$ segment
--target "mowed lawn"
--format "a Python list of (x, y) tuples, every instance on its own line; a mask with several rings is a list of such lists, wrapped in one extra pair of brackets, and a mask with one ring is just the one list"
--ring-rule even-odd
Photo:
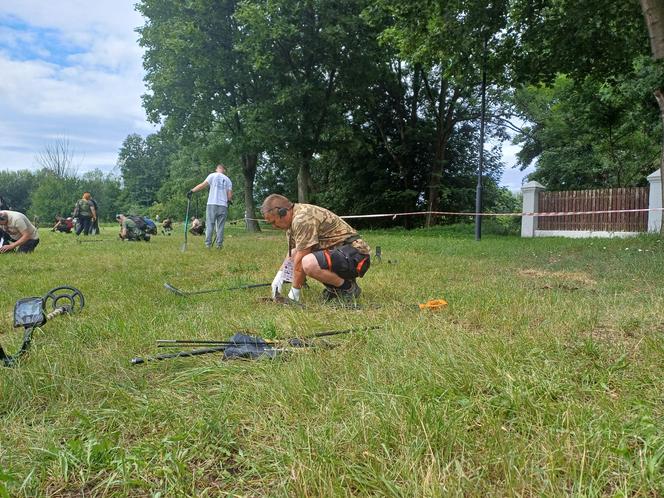
[[(100, 242), (76, 243), (75, 236), (41, 231), (42, 241), (34, 255), (0, 255), (3, 278), (0, 287), (0, 343), (11, 352), (19, 346), (22, 332), (11, 327), (14, 301), (66, 284), (82, 290), (87, 305), (80, 315), (57, 317), (35, 332), (32, 348), (16, 368), (0, 368), (0, 496), (456, 496), (664, 496), (664, 243), (656, 236), (619, 240), (524, 239), (486, 235), (480, 243), (473, 240), (472, 227), (428, 230), (363, 232), (369, 244), (382, 247), (383, 256), (361, 281), (363, 310), (340, 309), (320, 303), (321, 286), (313, 281), (304, 293), (305, 309), (259, 303), (269, 288), (178, 297), (164, 289), (165, 281), (188, 291), (271, 281), (285, 253), (285, 237), (278, 231), (250, 234), (230, 226), (223, 251), (206, 250), (200, 237), (191, 237), (183, 254), (181, 224), (171, 237), (157, 236), (148, 244), (117, 241), (117, 227), (104, 227)], [(173, 338), (226, 339), (239, 330), (267, 338), (285, 338), (323, 331), (378, 326), (375, 330), (329, 338), (336, 348), (299, 350), (272, 361), (222, 361), (218, 354), (131, 365), (132, 357), (161, 353), (154, 341)], [(447, 309), (421, 312), (416, 305), (438, 297), (449, 301)]]

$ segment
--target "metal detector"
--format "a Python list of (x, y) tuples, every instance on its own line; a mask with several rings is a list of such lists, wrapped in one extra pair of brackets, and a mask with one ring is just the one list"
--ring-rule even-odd
[(8, 355), (0, 345), (0, 360), (4, 366), (9, 367), (15, 366), (21, 356), (27, 352), (31, 344), (34, 329), (43, 325), (49, 320), (59, 315), (72, 313), (80, 311), (85, 305), (84, 297), (80, 290), (69, 286), (61, 286), (50, 290), (42, 297), (30, 297), (21, 299), (14, 304), (14, 328), (24, 327), (23, 341), (18, 351), (12, 355)]

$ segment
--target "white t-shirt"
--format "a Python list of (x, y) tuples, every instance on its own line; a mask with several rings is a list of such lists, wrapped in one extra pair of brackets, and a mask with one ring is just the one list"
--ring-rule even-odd
[(0, 228), (7, 232), (13, 241), (19, 240), (23, 232), (27, 231), (31, 234), (30, 238), (34, 240), (39, 238), (37, 230), (25, 215), (19, 212), (11, 211), (5, 211), (8, 217), (8, 225), (0, 225)]
[(228, 205), (228, 200), (227, 191), (232, 191), (232, 182), (227, 176), (221, 173), (213, 172), (205, 179), (209, 186), (209, 194), (207, 204), (226, 206)]

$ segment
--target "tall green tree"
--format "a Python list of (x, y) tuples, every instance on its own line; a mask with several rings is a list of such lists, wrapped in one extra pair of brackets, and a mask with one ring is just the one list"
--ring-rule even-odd
[(118, 155), (118, 162), (124, 185), (124, 194), (128, 201), (137, 205), (145, 206), (149, 206), (153, 199), (155, 190), (149, 179), (153, 176), (150, 170), (151, 162), (148, 153), (146, 141), (139, 134), (132, 134), (127, 136), (122, 145)]
[(71, 216), (76, 202), (82, 195), (79, 179), (73, 176), (61, 177), (49, 171), (41, 170), (43, 177), (35, 191), (32, 194), (30, 212), (48, 223), (55, 220), (55, 216)]
[(294, 0), (257, 0), (244, 2), (238, 6), (237, 17), (245, 34), (239, 45), (252, 66), (268, 82), (271, 94), (263, 101), (262, 114), (268, 125), (268, 132), (265, 136), (269, 145), (268, 154), (272, 160), (281, 162), (285, 168), (294, 167), (297, 172), (297, 197), (300, 202), (309, 202), (315, 190), (312, 174), (312, 167), (317, 156), (329, 148), (332, 136), (347, 124), (343, 115), (349, 109), (342, 90), (344, 80), (349, 81), (351, 75), (358, 75), (360, 67), (366, 67), (365, 46), (376, 38), (360, 15), (368, 4), (367, 0), (313, 0), (305, 2)]
[(161, 132), (144, 138), (137, 134), (130, 134), (124, 141), (119, 152), (118, 161), (124, 184), (125, 205), (130, 206), (135, 206), (139, 208), (147, 208), (157, 201), (156, 194), (168, 175), (168, 169), (171, 156), (177, 148), (177, 145), (170, 142), (166, 133)]
[(581, 81), (592, 75), (601, 81), (607, 77), (624, 74), (631, 70), (634, 57), (648, 54), (648, 41), (639, 4), (634, 0), (510, 0), (510, 24), (507, 38), (514, 47), (513, 56), (509, 62), (515, 82), (539, 83), (552, 82), (558, 73), (565, 73), (576, 81)]
[[(633, 86), (651, 85), (650, 91), (657, 96), (664, 77), (660, 67), (656, 65), (647, 66), (643, 64), (644, 57), (651, 53), (656, 54), (657, 38), (656, 31), (661, 29), (662, 21), (657, 27), (657, 20), (662, 14), (662, 0), (645, 0), (641, 2), (618, 0), (590, 0), (582, 2), (571, 0), (512, 0), (511, 23), (509, 35), (516, 49), (511, 65), (514, 82), (536, 84), (545, 83), (551, 84), (559, 73), (565, 74), (579, 86), (573, 90), (582, 95), (584, 86), (594, 85), (598, 88), (615, 88), (618, 83), (624, 86), (625, 80), (632, 79)], [(648, 31), (643, 24), (644, 14), (648, 24), (653, 30), (650, 47), (648, 40)], [(598, 123), (600, 127), (602, 116), (600, 112)], [(639, 71), (634, 70), (635, 66), (641, 66)]]
[[(144, 96), (144, 105), (152, 122), (165, 121), (171, 132), (177, 134), (188, 143), (215, 144), (226, 143), (229, 156), (238, 158), (244, 181), (244, 199), (247, 218), (253, 218), (255, 207), (253, 189), (259, 154), (263, 151), (264, 121), (261, 115), (261, 103), (267, 90), (267, 83), (258, 71), (248, 63), (236, 47), (247, 34), (237, 22), (235, 14), (238, 3), (234, 0), (183, 2), (179, 0), (142, 0), (136, 7), (148, 21), (139, 29), (140, 43), (145, 49), (144, 64), (149, 93)], [(258, 230), (258, 223), (248, 219), (248, 230)], [(218, 156), (215, 162), (235, 162)]]
[(34, 173), (28, 170), (21, 170), (17, 171), (0, 171), (0, 196), (7, 201), (13, 210), (25, 213), (29, 210), (31, 203), (31, 198), (32, 194), (37, 187), (42, 176)]
[(656, 105), (647, 86), (642, 84), (634, 72), (621, 78), (615, 77), (601, 83), (590, 77), (578, 83), (561, 74), (550, 86), (529, 85), (516, 93), (516, 108), (528, 120), (522, 131), (515, 138), (515, 142), (523, 147), (517, 156), (523, 169), (536, 161), (537, 168), (530, 178), (541, 182), (549, 188), (556, 190), (621, 187), (643, 185), (660, 150), (658, 138), (661, 134)]
[(489, 114), (498, 117), (502, 114), (500, 110), (503, 76), (502, 66), (506, 56), (502, 34), (507, 22), (507, 0), (495, 0), (489, 3), (479, 0), (454, 0), (443, 2), (431, 2), (427, 0), (414, 0), (410, 2), (402, 2), (398, 0), (377, 0), (372, 8), (365, 14), (380, 25), (384, 25), (380, 37), (382, 41), (395, 47), (401, 57), (413, 66), (413, 73), (417, 79), (413, 87), (422, 95), (421, 108), (416, 110), (435, 125), (434, 157), (429, 166), (427, 187), (425, 196), (429, 211), (436, 211), (440, 207), (444, 173), (449, 166), (448, 146), (458, 127), (467, 122), (478, 120), (480, 115), (479, 103), (482, 62), (486, 53), (488, 71), (492, 84), (489, 89)]

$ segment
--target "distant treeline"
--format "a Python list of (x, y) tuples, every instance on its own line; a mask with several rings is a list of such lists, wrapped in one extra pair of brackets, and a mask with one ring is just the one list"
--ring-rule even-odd
[[(664, 65), (651, 62), (648, 34), (639, 2), (606, 0), (599, 9), (594, 2), (513, 0), (440, 2), (413, 0), (216, 1), (140, 0), (136, 6), (147, 21), (138, 30), (148, 90), (142, 101), (149, 119), (162, 127), (150, 136), (127, 135), (117, 157), (118, 177), (93, 172), (80, 177), (66, 173), (68, 168), (50, 167), (38, 173), (3, 173), (0, 190), (16, 206), (45, 218), (67, 212), (86, 189), (98, 200), (104, 220), (119, 210), (182, 217), (186, 207), (186, 191), (204, 179), (218, 161), (225, 164), (236, 194), (230, 218), (256, 217), (258, 204), (270, 192), (282, 193), (294, 201), (318, 203), (340, 214), (424, 211), (474, 211), (478, 167), (482, 162), (484, 211), (515, 211), (519, 206), (513, 195), (496, 185), (503, 169), (499, 144), (510, 139), (523, 146), (516, 159), (521, 167), (536, 165), (531, 177), (556, 190), (642, 185), (659, 162), (662, 131), (655, 91), (664, 79)], [(371, 221), (391, 226), (456, 220), (421, 218)], [(193, 203), (206, 204), (202, 194)]]
[(65, 216), (71, 216), (76, 201), (81, 198), (84, 192), (91, 192), (100, 207), (100, 220), (105, 221), (114, 220), (115, 213), (131, 206), (125, 202), (120, 179), (97, 171), (87, 173), (79, 177), (72, 175), (60, 176), (48, 169), (43, 169), (36, 172), (26, 170), (12, 171), (0, 171), (0, 194), (9, 205), (11, 209), (26, 213), (33, 219), (36, 215), (41, 221), (54, 220), (56, 215)]

